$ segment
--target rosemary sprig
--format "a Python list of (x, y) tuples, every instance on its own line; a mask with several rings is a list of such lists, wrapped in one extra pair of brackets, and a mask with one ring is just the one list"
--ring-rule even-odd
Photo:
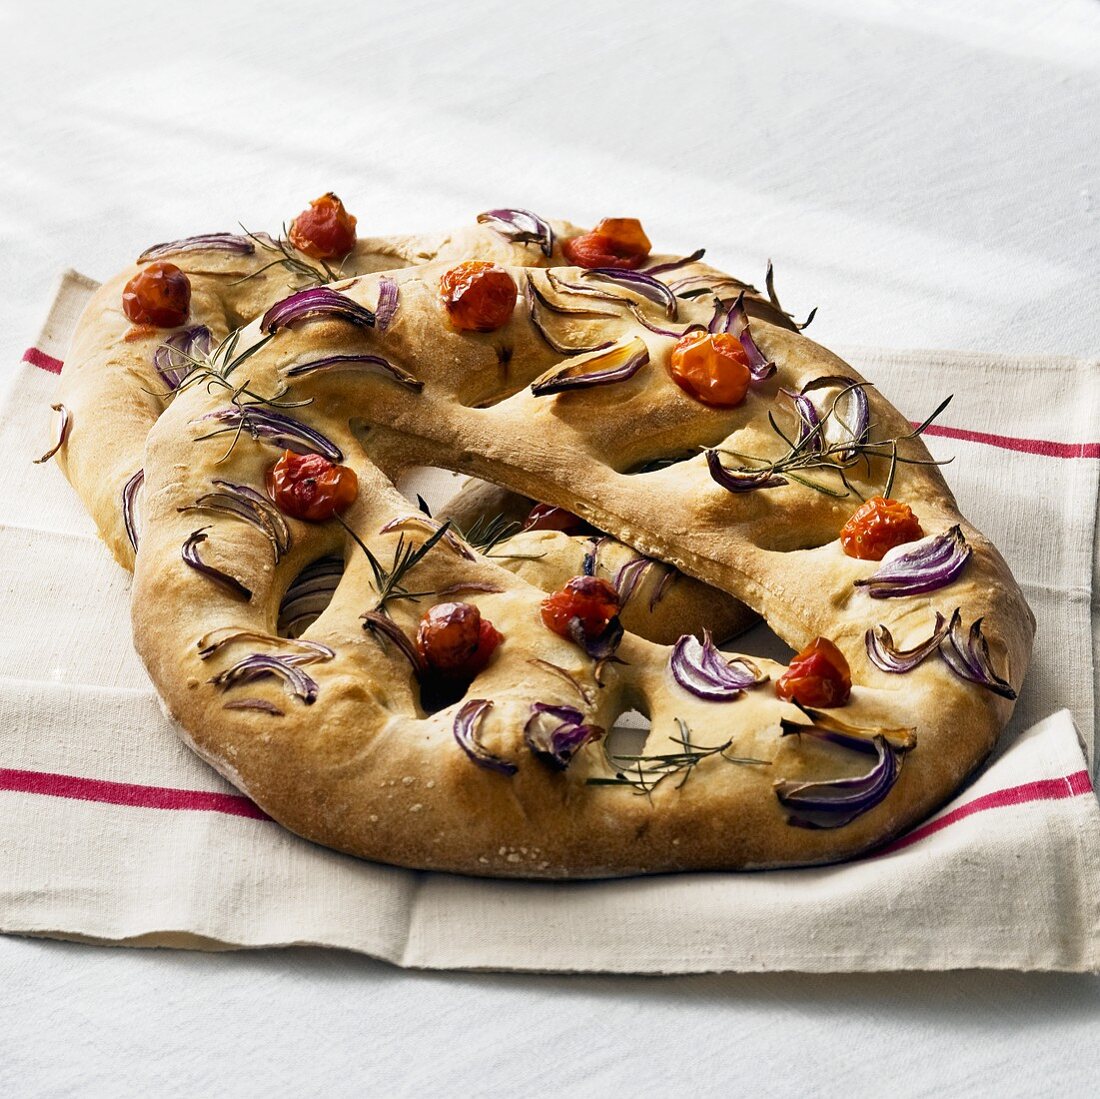
[(392, 562), (387, 568), (338, 513), (335, 517), (365, 554), (373, 574), (375, 591), (378, 598), (371, 612), (387, 614), (386, 603), (405, 599), (415, 602), (420, 598), (435, 594), (434, 590), (410, 591), (404, 582), (407, 575), (445, 535), (451, 526), (450, 520), (445, 521), (425, 542), (418, 546), (408, 541), (402, 533), (394, 550)]
[[(773, 431), (789, 448), (780, 458), (771, 460), (721, 447), (714, 448), (719, 452), (753, 464), (737, 467), (734, 472), (758, 474), (763, 472), (784, 475), (808, 488), (831, 497), (844, 498), (851, 494), (863, 499), (863, 495), (848, 479), (845, 472), (862, 460), (869, 474), (872, 458), (886, 458), (890, 462), (883, 494), (887, 496), (892, 488), (898, 464), (927, 465), (948, 465), (954, 458), (941, 461), (908, 457), (899, 454), (898, 444), (917, 437), (938, 417), (951, 401), (951, 396), (946, 397), (923, 422), (907, 434), (881, 439), (871, 438), (869, 427), (865, 438), (856, 438), (837, 410), (838, 403), (847, 393), (870, 383), (854, 382), (839, 393), (816, 425), (795, 443), (780, 427), (773, 413), (769, 412), (768, 419)], [(849, 437), (833, 444), (826, 444), (824, 433), (826, 425), (833, 418), (849, 429)], [(844, 487), (843, 491), (824, 484), (806, 475), (810, 471), (821, 471), (837, 475)]]
[(464, 541), (487, 558), (504, 559), (535, 560), (543, 558), (546, 554), (494, 553), (493, 550), (502, 542), (510, 538), (522, 529), (522, 524), (514, 520), (509, 520), (501, 513), (489, 518), (483, 515), (478, 517), (466, 531), (458, 531)]
[(298, 408), (313, 403), (313, 398), (295, 401), (282, 400), (290, 390), (284, 382), (276, 393), (270, 396), (262, 394), (250, 387), (250, 378), (238, 384), (229, 380), (230, 375), (274, 338), (274, 333), (267, 334), (239, 354), (235, 353), (240, 339), (241, 329), (233, 329), (208, 355), (200, 357), (172, 348), (172, 353), (191, 365), (191, 370), (175, 389), (162, 397), (170, 401), (179, 393), (200, 384), (205, 384), (208, 393), (213, 393), (216, 388), (229, 392), (229, 402), (242, 413), (235, 428), (220, 428), (195, 438), (202, 441), (232, 432), (233, 437), (227, 450), (215, 464), (221, 464), (230, 456), (246, 425), (247, 418), (244, 414), (247, 407), (260, 406), (282, 409)]
[(175, 389), (161, 394), (152, 394), (170, 402), (179, 393), (203, 383), (210, 394), (219, 389), (229, 392), (229, 402), (243, 412), (236, 428), (220, 428), (196, 438), (198, 442), (233, 431), (233, 438), (229, 447), (216, 464), (224, 462), (232, 452), (246, 424), (245, 409), (251, 406), (264, 406), (281, 409), (297, 408), (313, 403), (313, 398), (295, 401), (282, 400), (290, 390), (284, 382), (275, 394), (267, 396), (251, 388), (249, 378), (238, 384), (229, 380), (230, 375), (274, 338), (274, 333), (267, 334), (240, 353), (236, 353), (242, 330), (238, 328), (229, 332), (223, 340), (206, 355), (197, 356), (177, 348), (168, 349), (178, 362), (190, 364), (189, 372)]
[(284, 222), (281, 237), (273, 238), (266, 234), (255, 233), (240, 225), (245, 234), (263, 250), (278, 257), (257, 270), (235, 281), (233, 285), (245, 282), (276, 266), (283, 266), (298, 282), (290, 285), (292, 289), (313, 285), (324, 285), (343, 277), (341, 268), (334, 269), (323, 259), (318, 260), (320, 267), (313, 266), (289, 242), (288, 226)]
[(190, 368), (187, 374), (176, 388), (165, 393), (154, 393), (148, 390), (143, 390), (168, 401), (178, 394), (201, 383), (207, 383), (208, 392), (213, 392), (212, 387), (217, 387), (249, 397), (253, 403), (285, 408), (296, 407), (312, 403), (312, 399), (293, 402), (282, 402), (281, 398), (289, 391), (285, 385), (274, 397), (265, 397), (248, 389), (249, 380), (238, 386), (228, 382), (229, 375), (269, 343), (274, 337), (274, 333), (267, 334), (239, 354), (235, 354), (242, 330), (238, 328), (230, 331), (222, 341), (205, 355), (197, 356), (181, 349), (164, 345), (177, 363), (189, 364)]
[(475, 549), (487, 556), (496, 545), (518, 532), (522, 525), (516, 520), (508, 520), (502, 512), (492, 517), (480, 516), (462, 534), (463, 539)]
[(716, 746), (703, 746), (692, 743), (690, 727), (683, 719), (675, 718), (680, 734), (671, 738), (682, 747), (682, 751), (660, 754), (611, 756), (605, 740), (605, 754), (610, 766), (615, 767), (624, 762), (631, 763), (630, 767), (617, 769), (614, 778), (593, 777), (586, 780), (586, 785), (630, 787), (638, 794), (649, 796), (656, 787), (667, 778), (678, 775), (682, 776), (674, 788), (681, 789), (702, 760), (715, 756), (733, 764), (770, 766), (772, 761), (726, 755), (733, 742), (733, 737)]

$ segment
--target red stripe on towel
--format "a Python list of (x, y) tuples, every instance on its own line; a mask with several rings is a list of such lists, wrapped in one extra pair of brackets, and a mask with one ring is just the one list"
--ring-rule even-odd
[(209, 811), (261, 820), (271, 819), (248, 798), (242, 795), (115, 782), (54, 773), (0, 768), (0, 790), (5, 790), (136, 807), (173, 810)]
[[(260, 820), (271, 819), (244, 795), (123, 783), (45, 772), (0, 768), (0, 790), (4, 790), (136, 807), (172, 810), (208, 811)], [(875, 854), (880, 855), (899, 851), (965, 818), (988, 810), (1043, 801), (1060, 800), (1091, 793), (1092, 787), (1088, 772), (1084, 769), (1059, 778), (1039, 780), (995, 791), (968, 802), (904, 835)]]
[(47, 354), (32, 346), (23, 353), (23, 361), (55, 374), (60, 374), (63, 368), (63, 361)]
[(886, 846), (875, 854), (886, 854), (900, 850), (941, 830), (958, 821), (977, 813), (989, 810), (1041, 801), (1058, 800), (1082, 795), (1092, 792), (1091, 780), (1086, 769), (1054, 779), (1040, 780), (992, 792), (977, 798), (960, 806), (940, 817), (920, 826)]
[[(1100, 458), (1100, 442), (1078, 443), (1065, 443), (1046, 440), (1005, 436), (937, 425), (929, 425), (922, 434), (980, 443), (1014, 451), (1043, 456), (1065, 458)], [(913, 422), (913, 426), (918, 426), (918, 422)]]

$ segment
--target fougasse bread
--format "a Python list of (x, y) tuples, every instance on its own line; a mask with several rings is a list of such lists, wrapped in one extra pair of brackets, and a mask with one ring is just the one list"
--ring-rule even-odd
[[(219, 341), (191, 355), (171, 392), (127, 412), (112, 428), (131, 448), (93, 512), (121, 560), (118, 498), (145, 435), (142, 517), (128, 513), (137, 545), (132, 606), (135, 644), (184, 740), (277, 820), (305, 837), (359, 856), (406, 866), (502, 877), (585, 878), (683, 870), (798, 866), (850, 858), (896, 835), (941, 805), (988, 754), (1009, 717), (1030, 656), (1034, 620), (1003, 558), (963, 517), (915, 428), (849, 366), (805, 337), (771, 301), (691, 257), (653, 257), (637, 222), (614, 218), (587, 232), (513, 209), (488, 212), (458, 255), (426, 244), (416, 263), (289, 291), (247, 325), (222, 297), (232, 280), (211, 277), (189, 301), (188, 325), (205, 324)], [(392, 479), (415, 464), (455, 469), (554, 507), (587, 525), (574, 553), (543, 576), (515, 563), (536, 558), (530, 530), (509, 564), (401, 496)], [(748, 607), (797, 653), (786, 664), (720, 650), (686, 609), (682, 635), (669, 646), (624, 630), (618, 611), (648, 560), (669, 566)], [(133, 335), (118, 299), (134, 270), (108, 284), (82, 321), (68, 435), (62, 451), (78, 490), (96, 468), (92, 446), (75, 460), (81, 423), (107, 414), (79, 389), (118, 366), (120, 388), (150, 380), (148, 361), (185, 326)], [(645, 744), (625, 755), (604, 732), (631, 708), (650, 718)], [(603, 537), (630, 548), (621, 565), (600, 568)], [(217, 268), (223, 256), (187, 250), (182, 257)]]

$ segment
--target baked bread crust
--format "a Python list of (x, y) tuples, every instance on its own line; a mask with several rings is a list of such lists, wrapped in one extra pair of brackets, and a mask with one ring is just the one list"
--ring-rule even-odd
[[(912, 505), (929, 535), (960, 526), (972, 553), (953, 583), (925, 595), (875, 600), (853, 584), (878, 567), (843, 555), (836, 536), (852, 505), (793, 482), (769, 490), (732, 494), (710, 479), (703, 455), (643, 475), (627, 472), (652, 458), (707, 446), (776, 459), (785, 448), (766, 420), (781, 387), (797, 391), (817, 379), (838, 375), (862, 383), (852, 368), (796, 332), (754, 321), (755, 341), (779, 369), (734, 410), (706, 409), (671, 384), (665, 368), (674, 340), (651, 331), (658, 314), (640, 297), (635, 312), (609, 318), (553, 317), (555, 341), (580, 347), (606, 340), (642, 342), (650, 362), (621, 384), (539, 398), (527, 386), (561, 363), (521, 305), (505, 327), (488, 335), (450, 329), (436, 290), (446, 262), (395, 272), (401, 307), (385, 334), (325, 319), (283, 330), (249, 361), (252, 388), (278, 393), (288, 366), (329, 354), (376, 352), (425, 383), (416, 393), (384, 377), (318, 372), (295, 382), (294, 396), (313, 399), (294, 415), (332, 440), (359, 477), (361, 494), (344, 519), (381, 560), (388, 560), (399, 534), (381, 529), (412, 510), (388, 479), (410, 465), (444, 465), (569, 509), (634, 548), (743, 600), (794, 648), (825, 634), (849, 659), (855, 686), (842, 718), (865, 729), (891, 729), (906, 749), (899, 776), (885, 797), (840, 828), (795, 828), (776, 793), (775, 781), (827, 781), (865, 771), (865, 761), (809, 735), (783, 737), (781, 722), (807, 723), (805, 716), (766, 687), (749, 689), (732, 702), (706, 702), (684, 691), (669, 673), (670, 650), (627, 633), (616, 651), (620, 662), (599, 668), (580, 648), (543, 628), (538, 612), (543, 593), (484, 557), (467, 558), (440, 542), (416, 568), (416, 586), (438, 592), (462, 584), (500, 589), (469, 596), (507, 639), (467, 696), (493, 702), (476, 729), (482, 749), (518, 768), (509, 776), (474, 765), (452, 732), (460, 704), (427, 715), (420, 706), (413, 674), (401, 655), (361, 628), (373, 595), (367, 559), (336, 524), (293, 524), (293, 548), (275, 565), (264, 535), (244, 523), (216, 519), (203, 557), (253, 592), (247, 603), (181, 562), (179, 549), (198, 524), (185, 512), (217, 477), (259, 487), (274, 451), (243, 435), (222, 462), (220, 441), (200, 440), (226, 397), (195, 387), (178, 394), (150, 433), (145, 457), (146, 521), (134, 577), (134, 641), (169, 711), (198, 752), (286, 827), (326, 845), (387, 863), (496, 876), (576, 878), (691, 869), (754, 868), (829, 862), (859, 853), (896, 834), (941, 805), (991, 750), (1013, 703), (958, 676), (934, 655), (903, 676), (883, 673), (868, 659), (864, 635), (881, 622), (903, 648), (927, 637), (937, 611), (982, 623), (994, 667), (1018, 690), (1030, 655), (1034, 621), (1005, 561), (963, 517), (934, 465), (899, 465), (894, 493)], [(200, 639), (227, 626), (273, 636), (281, 596), (304, 565), (333, 551), (345, 554), (346, 570), (332, 601), (305, 637), (333, 648), (334, 658), (309, 667), (320, 689), (311, 707), (288, 698), (273, 679), (250, 682), (246, 694), (268, 710), (226, 709), (228, 694), (211, 681), (233, 661), (229, 647), (201, 660)], [(689, 770), (690, 782), (663, 781), (640, 797), (631, 787), (594, 785), (617, 774), (598, 743), (586, 744), (563, 772), (550, 769), (528, 752), (523, 733), (534, 702), (579, 708), (588, 722), (610, 727), (620, 712), (638, 706), (652, 719), (646, 755), (678, 751), (677, 731), (687, 727), (696, 746), (730, 741), (730, 755), (762, 763), (734, 763), (713, 753)], [(871, 421), (885, 436), (905, 437), (911, 426), (870, 386)], [(881, 488), (888, 464), (877, 457), (848, 475), (864, 496)], [(367, 275), (344, 287), (345, 295), (370, 309), (378, 302), (378, 276)], [(681, 305), (681, 321), (707, 323), (714, 305), (696, 299)], [(396, 603), (392, 620), (409, 636), (423, 607)], [(92, 316), (86, 338), (112, 343), (111, 317)], [(513, 268), (513, 280), (554, 292), (544, 273)], [(929, 461), (919, 438), (905, 442), (906, 458)], [(242, 334), (242, 347), (261, 338), (255, 323)], [(757, 661), (774, 680), (783, 666)]]

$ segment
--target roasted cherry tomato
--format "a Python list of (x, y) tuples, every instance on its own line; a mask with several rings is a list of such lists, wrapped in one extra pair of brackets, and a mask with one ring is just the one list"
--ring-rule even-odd
[(880, 561), (891, 548), (922, 538), (923, 534), (919, 521), (907, 504), (878, 496), (869, 499), (857, 509), (841, 530), (840, 541), (845, 554), (853, 558)]
[(297, 216), (291, 224), (289, 235), (290, 243), (303, 254), (319, 259), (331, 259), (343, 257), (355, 247), (357, 218), (347, 212), (341, 200), (334, 194), (330, 192), (312, 201), (309, 208)]
[(556, 531), (572, 534), (583, 533), (591, 529), (585, 520), (569, 511), (552, 505), (540, 503), (534, 506), (523, 524), (522, 531), (539, 531), (543, 530)]
[(416, 640), (417, 648), (427, 668), (444, 676), (470, 680), (484, 669), (503, 638), (488, 620), (482, 617), (477, 605), (461, 602), (449, 602), (436, 605), (426, 612), (419, 625)]
[(565, 638), (572, 640), (569, 630), (572, 619), (579, 619), (585, 638), (591, 640), (598, 638), (620, 610), (619, 596), (614, 586), (604, 579), (590, 576), (578, 576), (568, 581), (564, 588), (548, 596), (541, 605), (541, 616), (544, 623), (550, 630)]
[(788, 670), (776, 681), (776, 694), (781, 699), (798, 702), (805, 706), (822, 707), (834, 707), (844, 705), (849, 699), (851, 687), (850, 669), (847, 660), (834, 643), (823, 637), (818, 637), (791, 660)]
[(639, 221), (633, 218), (604, 218), (591, 232), (562, 241), (562, 252), (572, 265), (590, 269), (597, 268), (633, 269), (639, 267), (650, 254), (651, 244)]
[(294, 518), (316, 522), (326, 521), (350, 507), (358, 495), (357, 474), (348, 467), (336, 464), (320, 455), (313, 454), (301, 455), (287, 450), (267, 473), (267, 490), (281, 511)]
[(191, 286), (186, 274), (177, 266), (168, 262), (154, 262), (146, 265), (126, 284), (122, 297), (123, 310), (128, 319), (135, 325), (151, 325), (163, 328), (174, 327), (182, 324), (188, 317), (191, 294)]
[(516, 285), (509, 273), (497, 264), (484, 261), (468, 261), (457, 265), (445, 272), (440, 281), (440, 288), (444, 304), (454, 327), (461, 330), (486, 332), (501, 328), (512, 317), (517, 297)]
[(693, 398), (712, 407), (729, 408), (739, 405), (745, 398), (751, 379), (747, 356), (738, 340), (729, 333), (708, 333), (695, 331), (687, 334), (678, 341), (671, 354), (669, 370), (674, 381)]

